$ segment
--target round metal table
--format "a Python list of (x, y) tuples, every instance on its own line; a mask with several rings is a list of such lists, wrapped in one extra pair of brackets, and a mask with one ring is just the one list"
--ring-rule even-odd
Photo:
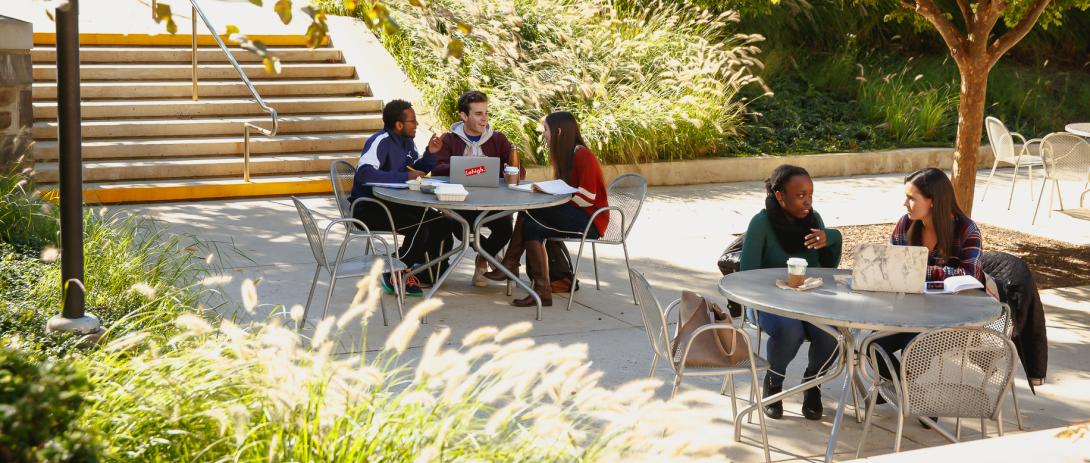
[(1073, 123), (1065, 126), (1065, 131), (1077, 135), (1084, 137), (1090, 137), (1090, 123)]
[[(489, 262), (508, 276), (515, 284), (527, 290), (537, 303), (536, 319), (541, 320), (542, 307), (540, 298), (530, 285), (511, 272), (494, 257), (481, 248), (479, 231), (482, 225), (513, 214), (519, 211), (543, 208), (564, 204), (570, 200), (571, 195), (554, 195), (539, 193), (530, 193), (508, 188), (502, 179), (497, 179), (498, 187), (465, 187), (469, 193), (464, 201), (440, 201), (434, 194), (404, 189), (377, 187), (373, 189), (374, 196), (382, 200), (405, 205), (432, 208), (459, 223), (462, 229), (459, 246), (429, 261), (409, 274), (414, 275), (420, 273), (454, 255), (454, 259), (450, 264), (438, 277), (431, 288), (425, 294), (425, 298), (431, 298), (452, 271), (464, 257), (470, 246)], [(479, 215), (472, 225), (456, 211), (486, 211)], [(444, 180), (448, 177), (434, 177)]]
[[(808, 270), (807, 277), (822, 277), (823, 285), (819, 288), (802, 292), (779, 289), (775, 284), (776, 279), (786, 279), (786, 268), (769, 268), (732, 273), (722, 278), (719, 285), (720, 293), (733, 301), (760, 311), (809, 322), (838, 339), (840, 352), (838, 365), (821, 376), (765, 399), (764, 402), (773, 402), (817, 386), (836, 378), (846, 370), (847, 374), (838, 404), (825, 457), (826, 462), (831, 461), (856, 365), (853, 329), (863, 329), (884, 332), (921, 332), (933, 329), (971, 325), (982, 325), (999, 317), (1002, 311), (1000, 303), (982, 291), (974, 291), (953, 295), (935, 295), (856, 291), (836, 281), (835, 275), (851, 276), (851, 270), (814, 268)], [(735, 422), (754, 409), (755, 404), (739, 412)], [(740, 440), (740, 427), (735, 428), (735, 439)]]

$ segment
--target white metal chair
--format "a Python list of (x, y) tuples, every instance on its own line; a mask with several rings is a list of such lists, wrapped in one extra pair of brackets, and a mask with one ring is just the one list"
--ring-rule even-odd
[[(1024, 136), (1014, 132), (1010, 132), (999, 119), (990, 116), (985, 119), (986, 131), (995, 159), (986, 183), (985, 189), (981, 196), (981, 202), (986, 195), (996, 169), (1001, 163), (1014, 166), (1014, 171), (1012, 177), (1011, 189), (1008, 201), (1008, 211), (1012, 202), (1019, 167), (1026, 167), (1031, 200), (1033, 191), (1032, 180), (1033, 176), (1032, 167), (1042, 165), (1042, 157), (1032, 155), (1030, 149), (1031, 144), (1039, 144), (1042, 140), (1038, 138), (1026, 140)], [(1016, 155), (1014, 143), (1016, 137), (1022, 144)]]
[[(757, 403), (757, 412), (766, 462), (770, 462), (770, 457), (765, 419), (760, 393), (756, 392), (759, 382), (757, 372), (768, 368), (768, 362), (753, 353), (752, 349), (748, 350), (748, 360), (730, 368), (704, 368), (684, 367), (692, 341), (701, 333), (710, 330), (728, 330), (739, 333), (749, 346), (753, 346), (749, 336), (744, 330), (725, 323), (708, 324), (697, 329), (681, 346), (678, 357), (671, 354), (671, 345), (677, 336), (677, 325), (673, 337), (667, 332), (669, 313), (680, 306), (680, 299), (671, 302), (664, 312), (645, 277), (638, 270), (629, 270), (630, 277), (635, 293), (642, 302), (640, 306), (641, 314), (654, 356), (652, 362), (649, 376), (654, 377), (660, 358), (667, 361), (675, 375), (671, 398), (675, 396), (680, 388), (684, 375), (699, 376), (724, 376), (724, 382), (719, 393), (728, 394), (728, 385), (733, 417), (737, 417), (737, 406), (733, 378), (734, 374), (748, 374), (751, 378), (750, 396), (748, 401)], [(735, 422), (734, 426), (741, 426), (741, 422)]]
[[(869, 344), (871, 368), (876, 372), (879, 360), (885, 363), (894, 379), (881, 386), (876, 382), (868, 400), (866, 417), (857, 455), (861, 452), (872, 422), (879, 392), (897, 408), (897, 421), (895, 435), (894, 452), (899, 452), (903, 432), (904, 418), (909, 416), (933, 417), (981, 418), (981, 437), (987, 437), (986, 418), (997, 422), (999, 436), (1003, 436), (1002, 403), (1007, 388), (1011, 387), (1016, 357), (1015, 347), (1008, 337), (991, 329), (983, 327), (960, 327), (933, 330), (921, 334), (905, 347), (900, 372), (894, 372), (892, 361), (886, 352), (874, 344)], [(960, 440), (938, 426), (931, 427), (954, 443)]]
[[(383, 271), (391, 273), (393, 282), (398, 289), (397, 301), (399, 314), (403, 317), (403, 302), (400, 295), (404, 293), (400, 271), (406, 268), (405, 264), (389, 251), (389, 246), (382, 237), (369, 233), (367, 226), (357, 219), (345, 218), (332, 220), (320, 234), (312, 212), (298, 198), (292, 197), (308, 239), (311, 250), (316, 262), (316, 267), (302, 317), (296, 326), (299, 331), (306, 323), (306, 318), (318, 279), (323, 269), (330, 277), (330, 281), (325, 304), (323, 310), (322, 319), (326, 317), (331, 299), (338, 279), (347, 278), (356, 278), (368, 275), (376, 261), (382, 261), (384, 265)], [(325, 252), (325, 246), (330, 232), (335, 225), (341, 225), (348, 229), (355, 225), (360, 231), (346, 234), (340, 244), (335, 258), (331, 264)], [(368, 240), (367, 253), (361, 256), (344, 259), (348, 243), (357, 238), (364, 238)], [(384, 304), (380, 297), (380, 305), (384, 325), (388, 325), (387, 316)], [(382, 253), (373, 252), (382, 248)]]
[(1032, 222), (1034, 225), (1048, 180), (1052, 180), (1053, 190), (1050, 194), (1049, 209), (1049, 214), (1051, 217), (1053, 193), (1060, 198), (1060, 210), (1064, 210), (1062, 194), (1060, 190), (1060, 180), (1082, 182), (1084, 191), (1080, 198), (1080, 207), (1090, 181), (1090, 142), (1083, 138), (1076, 135), (1064, 132), (1058, 132), (1047, 135), (1041, 142), (1041, 150), (1045, 174), (1045, 180), (1038, 196)]
[[(610, 205), (596, 210), (592, 215), (580, 238), (551, 238), (553, 241), (578, 242), (579, 246), (575, 260), (567, 310), (571, 310), (582, 253), (585, 243), (591, 243), (596, 289), (600, 289), (597, 261), (596, 244), (621, 245), (625, 255), (626, 269), (631, 272), (627, 243), (627, 238), (639, 214), (647, 193), (647, 180), (639, 174), (625, 174), (613, 180), (607, 187), (607, 197)], [(594, 225), (594, 218), (603, 213), (609, 213), (609, 224), (604, 234), (598, 239), (588, 239), (587, 234)], [(635, 293), (635, 284), (629, 279), (632, 287), (634, 304), (640, 305)]]
[[(389, 222), (389, 230), (396, 230), (392, 215), (386, 205), (380, 201), (372, 198), (358, 198), (349, 205), (348, 199), (353, 187), (356, 169), (349, 163), (343, 160), (336, 160), (331, 163), (330, 170), (330, 179), (335, 199), (341, 218), (348, 219), (353, 218), (353, 210), (357, 204), (364, 202), (376, 203), (385, 213)], [(390, 235), (395, 253), (398, 248), (398, 234), (394, 231), (387, 232), (381, 231), (375, 231), (375, 235)], [(346, 226), (347, 233), (362, 233), (360, 229)], [(396, 253), (395, 257), (399, 257)]]

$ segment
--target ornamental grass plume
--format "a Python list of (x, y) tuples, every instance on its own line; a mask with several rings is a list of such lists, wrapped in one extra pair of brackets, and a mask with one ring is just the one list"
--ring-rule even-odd
[[(413, 356), (404, 355), (413, 341), (421, 316), (440, 307), (435, 299), (413, 307), (380, 351), (346, 355), (334, 355), (334, 346), (343, 329), (356, 324), (365, 332), (376, 302), (376, 287), (371, 280), (359, 286), (356, 300), (368, 308), (352, 312), (352, 324), (332, 316), (320, 322), (311, 340), (282, 325), (280, 317), (242, 326), (227, 320), (209, 322), (186, 314), (174, 324), (180, 331), (167, 341), (148, 334), (124, 338), (93, 354), (88, 363), (95, 396), (81, 415), (81, 426), (100, 430), (112, 461), (339, 461), (426, 462), (520, 461), (537, 462), (702, 461), (717, 457), (729, 441), (729, 426), (721, 420), (716, 394), (691, 392), (667, 402), (654, 397), (659, 380), (640, 380), (610, 391), (598, 383), (602, 374), (590, 368), (586, 345), (540, 344), (524, 336), (529, 324), (480, 328), (455, 343), (446, 327), (430, 334)], [(377, 278), (382, 267), (376, 267), (367, 279)]]

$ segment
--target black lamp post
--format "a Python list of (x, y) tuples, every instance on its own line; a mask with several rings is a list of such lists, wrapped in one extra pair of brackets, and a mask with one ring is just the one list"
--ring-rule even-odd
[(51, 318), (47, 324), (47, 331), (75, 332), (86, 335), (96, 335), (102, 331), (98, 318), (85, 313), (85, 300), (82, 217), (83, 217), (81, 135), (78, 0), (69, 0), (55, 9), (57, 60), (57, 90), (59, 125), (58, 143), (59, 149), (61, 260), (63, 303), (62, 315)]

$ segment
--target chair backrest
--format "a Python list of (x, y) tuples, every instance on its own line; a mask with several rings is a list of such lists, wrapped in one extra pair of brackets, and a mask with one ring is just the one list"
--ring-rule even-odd
[(1069, 180), (1081, 182), (1086, 182), (1090, 171), (1090, 142), (1079, 136), (1064, 132), (1048, 134), (1041, 142), (1041, 152), (1046, 178), (1058, 180)]
[(1010, 387), (1015, 363), (1015, 348), (1010, 339), (1001, 333), (983, 327), (960, 327), (934, 330), (919, 335), (904, 350), (901, 369), (902, 387), (905, 394), (904, 413), (908, 416), (967, 417), (985, 417), (995, 419), (1007, 388)]
[(328, 268), (328, 262), (325, 254), (320, 232), (314, 218), (312, 213), (300, 200), (293, 196), (292, 199), (296, 207), (309, 243), (312, 252), (316, 262), (320, 265)]
[(1013, 139), (1009, 131), (1006, 127), (999, 119), (990, 116), (985, 119), (985, 126), (990, 145), (993, 151), (995, 158), (1000, 162), (1012, 164), (1016, 162), (1015, 152)]
[(673, 364), (670, 346), (670, 339), (667, 330), (667, 322), (664, 314), (657, 300), (651, 291), (651, 287), (645, 277), (639, 271), (632, 269), (630, 274), (635, 290), (637, 298), (640, 302), (639, 306), (644, 323), (644, 327), (653, 350), (660, 358)]
[(601, 238), (608, 241), (619, 241), (627, 236), (636, 220), (644, 202), (648, 188), (646, 179), (640, 174), (624, 174), (613, 180), (607, 187), (607, 198), (610, 205), (620, 208), (624, 215), (624, 226), (622, 230), (620, 214), (615, 211), (610, 211), (610, 221), (606, 231)]
[(352, 190), (356, 169), (349, 163), (343, 160), (336, 160), (331, 164), (330, 171), (330, 179), (338, 209), (342, 218), (351, 218), (353, 213), (349, 209), (351, 206), (348, 201), (348, 197)]

